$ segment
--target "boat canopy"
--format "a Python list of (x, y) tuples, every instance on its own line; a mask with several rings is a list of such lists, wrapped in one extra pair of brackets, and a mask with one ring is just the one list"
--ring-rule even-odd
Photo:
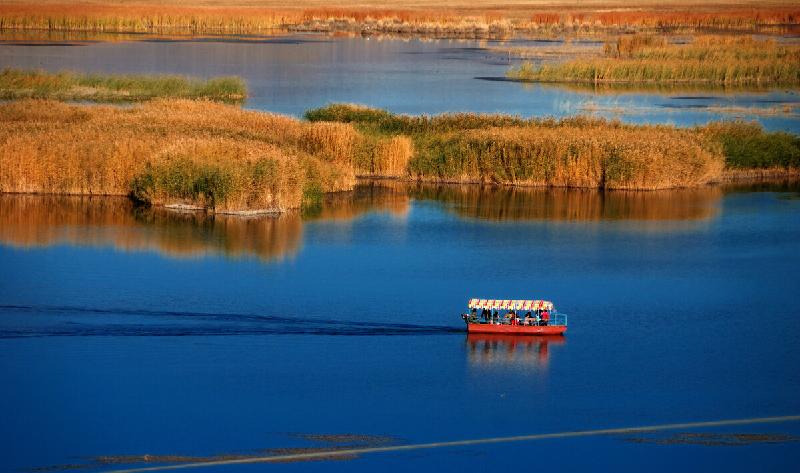
[(478, 299), (470, 299), (468, 305), (469, 309), (511, 310), (541, 310), (545, 309), (549, 310), (553, 310), (553, 302), (542, 300), (500, 300)]

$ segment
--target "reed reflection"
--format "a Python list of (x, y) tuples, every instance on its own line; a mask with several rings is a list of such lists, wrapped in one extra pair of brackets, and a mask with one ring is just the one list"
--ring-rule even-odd
[[(106, 246), (125, 251), (155, 251), (169, 257), (192, 258), (214, 255), (229, 257), (255, 257), (264, 261), (275, 261), (298, 254), (302, 246), (304, 221), (352, 221), (367, 213), (380, 212), (402, 221), (408, 220), (413, 200), (433, 200), (461, 218), (505, 222), (530, 221), (580, 222), (589, 221), (631, 221), (630, 228), (639, 231), (666, 232), (694, 227), (715, 217), (720, 210), (722, 198), (728, 192), (748, 192), (748, 185), (712, 186), (696, 189), (640, 192), (529, 188), (420, 184), (395, 181), (362, 181), (354, 191), (329, 195), (319, 207), (301, 212), (292, 212), (276, 217), (253, 218), (208, 214), (201, 212), (182, 213), (159, 208), (139, 208), (126, 198), (23, 195), (0, 195), (0, 243), (16, 247), (41, 247), (61, 244), (96, 247)], [(798, 189), (795, 183), (773, 189), (778, 192)], [(756, 190), (773, 190), (762, 186)]]
[(110, 247), (124, 251), (154, 251), (173, 258), (192, 258), (214, 255), (233, 257), (254, 256), (263, 260), (281, 259), (299, 252), (302, 240), (302, 221), (298, 214), (289, 214), (278, 217), (250, 218), (206, 214), (201, 212), (176, 212), (163, 209), (138, 207), (126, 198), (102, 197), (8, 195), (0, 197), (0, 243), (16, 247), (29, 248), (66, 244), (75, 246)]
[[(467, 185), (417, 185), (411, 192), (414, 198), (441, 201), (447, 209), (463, 217), (499, 221), (532, 221), (536, 220), (573, 221), (626, 220), (651, 221), (697, 221), (710, 219), (717, 214), (720, 201), (724, 193), (720, 186), (710, 186), (694, 189), (655, 191), (608, 191), (594, 190), (498, 187)], [(660, 225), (653, 228), (668, 228), (668, 226)]]
[(529, 336), (511, 335), (479, 334), (469, 333), (467, 337), (467, 353), (469, 365), (477, 367), (500, 365), (541, 368), (546, 368), (549, 363), (551, 347), (566, 344), (566, 338), (562, 336)]

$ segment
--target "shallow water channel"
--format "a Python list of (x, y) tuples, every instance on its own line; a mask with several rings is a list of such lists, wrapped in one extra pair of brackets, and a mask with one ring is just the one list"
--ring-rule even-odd
[[(103, 471), (117, 468), (357, 446), (374, 446), (800, 413), (800, 307), (799, 288), (800, 192), (799, 185), (733, 186), (662, 192), (608, 192), (409, 185), (385, 181), (360, 184), (355, 192), (331, 196), (321, 208), (275, 218), (231, 218), (134, 207), (127, 199), (0, 195), (0, 447), (5, 471)], [(697, 429), (650, 435), (616, 435), (411, 451), (275, 465), (226, 465), (200, 471), (329, 470), (370, 471), (539, 469), (572, 471), (793, 470), (800, 458), (800, 423)], [(567, 337), (522, 339), (466, 336), (459, 315), (470, 297), (547, 298), (570, 317)]]
[[(721, 119), (757, 120), (770, 130), (800, 131), (800, 97), (795, 90), (756, 91), (699, 88), (656, 90), (595, 89), (583, 87), (518, 83), (505, 80), (506, 70), (520, 61), (502, 52), (503, 48), (532, 47), (554, 49), (560, 42), (515, 40), (499, 41), (436, 40), (333, 37), (308, 34), (271, 37), (168, 39), (141, 37), (137, 42), (124, 35), (117, 41), (86, 40), (47, 42), (0, 38), (0, 67), (34, 68), (54, 71), (65, 70), (124, 73), (173, 73), (204, 77), (223, 75), (239, 75), (247, 81), (250, 95), (245, 107), (300, 116), (307, 110), (333, 102), (357, 103), (412, 114), (464, 111), (559, 117), (580, 114), (590, 114), (637, 123), (667, 123), (688, 126)], [(602, 47), (600, 42), (583, 41), (580, 48)], [(564, 45), (566, 51), (576, 47), (575, 43)]]

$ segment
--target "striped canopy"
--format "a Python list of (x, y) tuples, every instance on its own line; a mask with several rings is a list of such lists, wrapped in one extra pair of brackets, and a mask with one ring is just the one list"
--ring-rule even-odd
[(498, 310), (544, 310), (542, 309), (552, 310), (553, 306), (552, 302), (543, 300), (502, 300), (480, 299), (469, 299), (468, 308)]

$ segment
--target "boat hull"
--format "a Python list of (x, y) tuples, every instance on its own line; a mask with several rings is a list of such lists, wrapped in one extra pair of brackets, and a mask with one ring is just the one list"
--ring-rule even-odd
[(495, 334), (518, 335), (546, 336), (551, 335), (562, 335), (566, 332), (567, 326), (563, 325), (538, 326), (516, 325), (506, 325), (484, 324), (469, 323), (467, 326), (468, 333)]

